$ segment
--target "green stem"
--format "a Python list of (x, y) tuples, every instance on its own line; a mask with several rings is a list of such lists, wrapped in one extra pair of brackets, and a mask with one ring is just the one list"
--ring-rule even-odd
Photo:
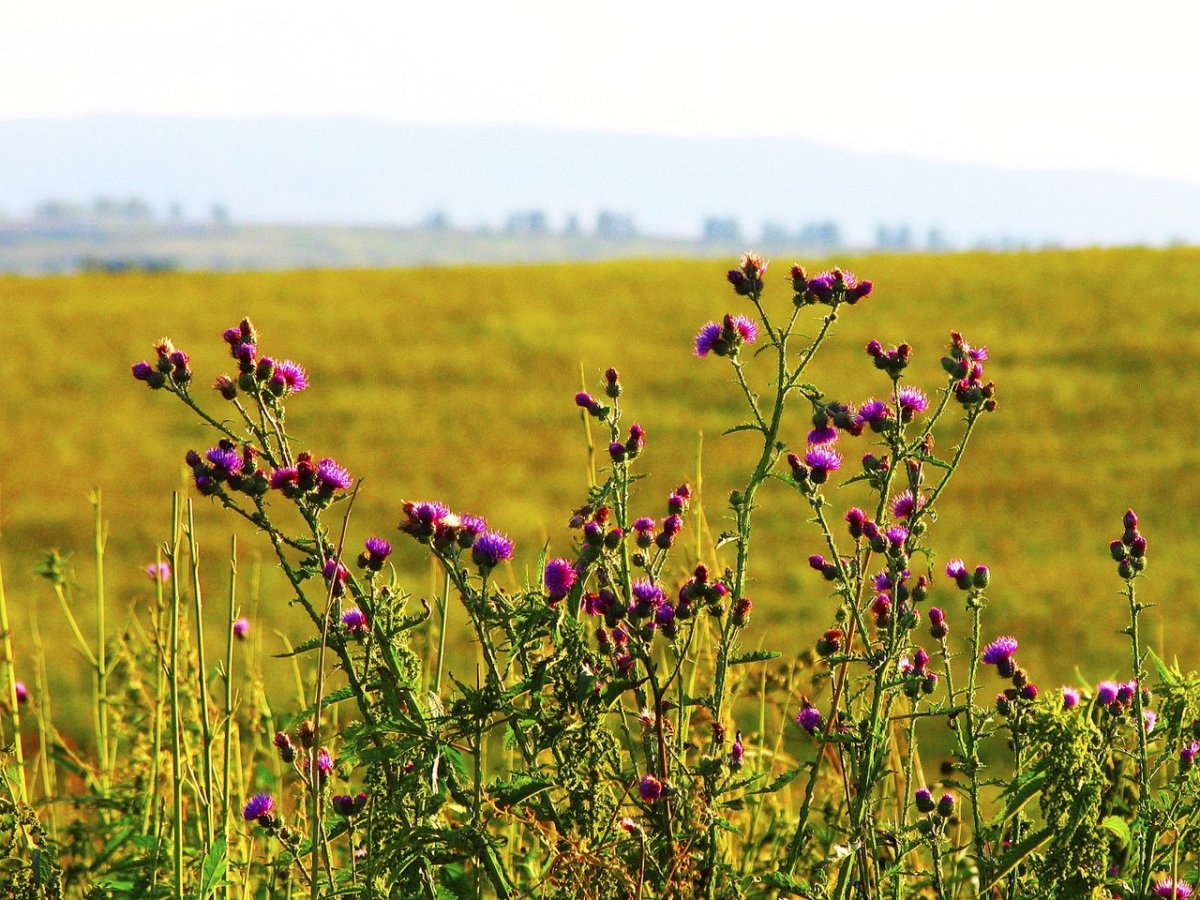
[(215, 801), (212, 759), (212, 733), (209, 719), (210, 705), (207, 677), (207, 667), (204, 634), (204, 618), (199, 566), (199, 552), (194, 523), (193, 503), (189, 496), (187, 503), (187, 528), (196, 630), (201, 737), (202, 741), (202, 767), (205, 793), (204, 808), (206, 841), (204, 847), (206, 851), (213, 845), (215, 834), (213, 808)]
[(14, 666), (14, 655), (2, 572), (0, 572), (0, 636), (3, 640), (3, 654), (0, 658), (0, 682), (5, 688), (5, 700), (8, 707), (11, 728), (19, 798), (22, 804), (29, 802), (24, 769), (24, 762), (20, 731), (20, 715), (16, 689), (16, 680)]
[(171, 610), (170, 662), (169, 673), (172, 716), (173, 799), (174, 883), (176, 897), (183, 897), (183, 823), (182, 802), (183, 782), (181, 748), (181, 733), (182, 725), (179, 694), (179, 648), (180, 594), (178, 570), (180, 543), (180, 514), (178, 493), (174, 493), (172, 507), (172, 534), (169, 559), (172, 583)]
[(105, 617), (106, 607), (104, 567), (105, 540), (103, 530), (101, 498), (100, 490), (96, 489), (90, 498), (95, 511), (94, 526), (97, 634), (96, 651), (96, 695), (98, 734), (98, 762), (100, 769), (100, 781), (102, 785), (108, 786), (110, 773), (107, 682), (108, 672), (106, 654), (106, 626)]

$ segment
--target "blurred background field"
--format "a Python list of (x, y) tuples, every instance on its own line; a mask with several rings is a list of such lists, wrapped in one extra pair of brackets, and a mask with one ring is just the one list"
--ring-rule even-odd
[[(192, 355), (197, 395), (218, 415), (222, 402), (206, 385), (231, 367), (220, 333), (246, 314), (259, 326), (263, 353), (304, 363), (313, 385), (289, 404), (289, 430), (316, 454), (334, 456), (365, 482), (350, 526), (351, 546), (376, 533), (393, 540), (405, 586), (428, 597), (432, 575), (421, 554), (395, 531), (403, 499), (440, 498), (459, 511), (481, 513), (519, 543), (513, 585), (532, 570), (544, 542), (556, 556), (570, 553), (569, 512), (585, 499), (587, 455), (574, 394), (584, 373), (593, 390), (607, 365), (621, 370), (627, 415), (649, 433), (637, 513), (661, 517), (668, 489), (684, 480), (697, 484), (698, 451), (702, 444), (702, 508), (713, 534), (725, 527), (725, 499), (753, 462), (752, 438), (720, 432), (743, 419), (729, 364), (691, 356), (691, 338), (703, 322), (744, 308), (722, 277), (731, 260), (236, 274), (171, 273), (0, 279), (0, 557), (12, 612), (20, 678), (35, 618), (47, 644), (59, 725), (84, 722), (89, 674), (74, 650), (52, 592), (33, 570), (50, 547), (72, 553), (83, 599), (92, 591), (89, 490), (100, 486), (109, 527), (108, 584), (116, 633), (144, 614), (151, 586), (143, 571), (169, 530), (171, 491), (183, 485), (183, 454), (216, 443), (179, 402), (133, 381), (128, 370), (164, 334)], [(1159, 605), (1147, 617), (1154, 644), (1189, 668), (1200, 625), (1194, 609), (1200, 579), (1192, 558), (1199, 484), (1194, 433), (1200, 318), (1200, 250), (1182, 248), (859, 257), (833, 260), (876, 282), (876, 294), (842, 316), (811, 378), (834, 397), (858, 403), (885, 388), (862, 349), (869, 338), (915, 345), (909, 378), (932, 394), (945, 383), (938, 361), (950, 329), (990, 348), (989, 375), (999, 383), (1000, 411), (982, 422), (932, 535), (941, 562), (957, 556), (993, 567), (988, 634), (1016, 633), (1024, 665), (1043, 687), (1123, 673), (1129, 651), (1117, 634), (1128, 618), (1106, 550), (1126, 506), (1137, 508), (1152, 545), (1144, 598)], [(763, 490), (752, 555), (755, 616), (746, 641), (795, 654), (806, 650), (830, 621), (834, 605), (804, 559), (821, 549), (796, 497), (777, 485)], [(228, 534), (239, 532), (243, 579), (268, 543), (196, 495), (205, 585), (211, 597), (224, 596)], [(288, 608), (285, 584), (267, 565), (254, 621), (257, 637), (271, 653), (283, 648), (275, 629), (296, 639), (307, 632), (302, 612)], [(791, 296), (783, 257), (768, 272), (767, 308), (786, 309)], [(960, 597), (942, 577), (932, 597), (964, 632)], [(843, 439), (849, 475), (871, 441)], [(474, 655), (461, 630), (451, 668), (470, 666)], [(802, 444), (807, 416), (796, 406), (788, 440)], [(950, 421), (937, 435), (942, 453), (951, 449), (961, 427)], [(749, 364), (751, 383), (765, 390), (766, 368)], [(91, 603), (81, 602), (78, 614), (88, 634)], [(694, 517), (685, 545), (695, 548)]]

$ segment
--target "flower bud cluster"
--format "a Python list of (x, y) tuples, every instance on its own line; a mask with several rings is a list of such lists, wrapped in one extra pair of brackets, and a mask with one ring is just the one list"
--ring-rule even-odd
[(1109, 547), (1113, 560), (1117, 562), (1118, 576), (1129, 582), (1146, 568), (1147, 540), (1138, 529), (1139, 521), (1135, 512), (1130, 508), (1123, 517), (1124, 530), (1121, 538), (1111, 542)]
[(808, 278), (803, 267), (797, 264), (792, 266), (790, 274), (794, 294), (793, 301), (797, 306), (820, 304), (835, 307), (844, 302), (852, 306), (873, 292), (873, 283), (868, 280), (858, 280), (853, 273), (836, 268)]
[(158, 390), (165, 386), (168, 382), (181, 391), (185, 391), (192, 378), (189, 355), (183, 351), (177, 350), (168, 338), (163, 338), (154, 345), (156, 360), (154, 364), (144, 361), (138, 362), (131, 367), (131, 372), (134, 378), (145, 383), (153, 390)]

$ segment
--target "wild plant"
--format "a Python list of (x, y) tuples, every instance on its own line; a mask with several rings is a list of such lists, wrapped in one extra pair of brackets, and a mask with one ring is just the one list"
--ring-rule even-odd
[[(213, 430), (214, 443), (185, 453), (195, 494), (254, 524), (312, 632), (277, 665), (310, 663), (315, 675), (292, 707), (264, 695), (256, 660), (249, 682), (235, 680), (236, 647), (251, 631), (236, 602), (237, 547), (231, 553), (220, 662), (207, 655), (214, 606), (205, 602), (191, 500), (175, 499), (162, 557), (148, 571), (156, 592), (145, 631), (106, 662), (102, 524), (96, 502), (98, 635), (92, 644), (74, 624), (67, 571), (56, 556), (43, 568), (94, 674), (95, 752), (87, 761), (70, 751), (44, 716), (34, 715), (41, 748), (32, 767), (15, 739), (5, 772), (6, 870), (19, 897), (66, 887), (96, 896), (695, 897), (1188, 897), (1197, 869), (1197, 681), (1145, 649), (1140, 622), (1148, 543), (1132, 510), (1110, 548), (1130, 614), (1127, 680), (1043, 692), (1017, 661), (1018, 639), (984, 629), (992, 573), (987, 565), (934, 556), (939, 508), (975, 431), (997, 408), (997, 386), (985, 377), (988, 349), (951, 332), (933, 397), (907, 379), (913, 347), (871, 340), (862, 360), (878, 374), (876, 398), (833, 397), (808, 380), (810, 365), (842, 317), (875, 296), (874, 284), (837, 269), (811, 276), (797, 265), (786, 275), (790, 298), (767, 303), (767, 261), (749, 252), (728, 275), (737, 307), (701, 327), (692, 350), (712, 378), (724, 364), (746, 416), (728, 430), (754, 442), (742, 482), (728, 486), (723, 531), (706, 543), (701, 495), (684, 480), (663, 501), (638, 493), (651, 432), (628, 416), (629, 394), (615, 368), (575, 397), (597, 473), (569, 515), (573, 544), (534, 552), (533, 582), (517, 577), (516, 548), (502, 528), (438, 500), (398, 501), (394, 539), (416, 541), (441, 570), (441, 592), (421, 599), (403, 588), (384, 528), (360, 545), (348, 541), (358, 484), (347, 469), (288, 432), (287, 405), (310, 385), (302, 365), (266, 355), (248, 318), (223, 333), (235, 371), (215, 380), (216, 412), (198, 396), (188, 355), (164, 339), (132, 375), (155, 392), (172, 395)], [(799, 652), (786, 634), (765, 650), (751, 646), (752, 524), (762, 503), (795, 504), (810, 527), (794, 535), (810, 587), (803, 601), (827, 610), (827, 628)], [(18, 681), (0, 592), (9, 738), (22, 734), (21, 710), (39, 706)], [(480, 662), (472, 676), (447, 667), (447, 635), (469, 633)], [(68, 813), (62, 793), (68, 760), (83, 795)], [(925, 761), (944, 752), (949, 758), (936, 772)]]

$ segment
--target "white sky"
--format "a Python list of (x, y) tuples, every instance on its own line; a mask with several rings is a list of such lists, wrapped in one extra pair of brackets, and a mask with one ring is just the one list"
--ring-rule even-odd
[(0, 0), (0, 119), (126, 113), (201, 116), (362, 116), (410, 123), (519, 124), (639, 133), (791, 135), (859, 149), (1019, 167), (1110, 170), (1200, 183), (1200, 55), (1194, 48), (1200, 29), (1200, 5), (1192, 2), (892, 2), (686, 3), (664, 2), (414, 2), (228, 0)]

